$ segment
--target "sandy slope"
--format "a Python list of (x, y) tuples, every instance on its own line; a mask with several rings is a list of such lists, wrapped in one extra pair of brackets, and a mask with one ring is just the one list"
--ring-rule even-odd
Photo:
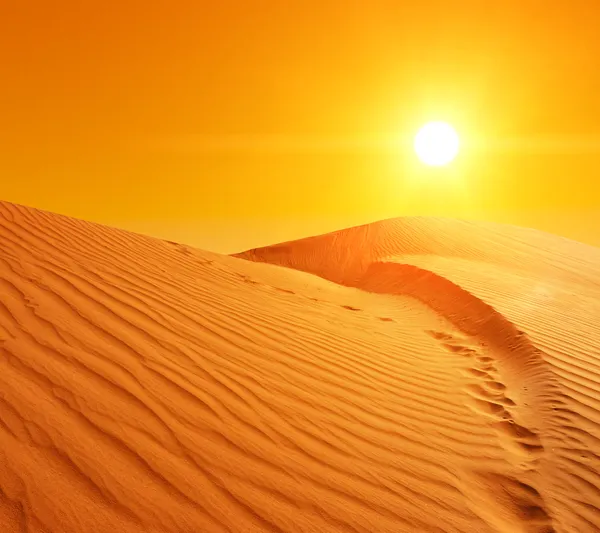
[(241, 254), (243, 258), (227, 257), (0, 202), (0, 522), (3, 532), (354, 532), (583, 532), (600, 530), (600, 476), (600, 330), (593, 317), (600, 316), (600, 250), (526, 230), (428, 219), (395, 220)]
[[(456, 329), (485, 345), (487, 368), (473, 369), (476, 376), (485, 382), (469, 386), (477, 401), (476, 410), (488, 410), (489, 424), (495, 427), (507, 451), (506, 461), (517, 467), (500, 475), (512, 486), (525, 484), (539, 495), (537, 514), (542, 510), (556, 531), (600, 531), (600, 344), (600, 249), (525, 228), (439, 219), (409, 218), (392, 220), (246, 252), (238, 256), (307, 271), (336, 282), (371, 292), (414, 297), (451, 322)], [(491, 525), (510, 531), (526, 530), (531, 506), (510, 495), (501, 500), (507, 482), (477, 466), (477, 478), (483, 475), (492, 491), (493, 505), (484, 500), (484, 491), (475, 479), (471, 508)], [(514, 525), (498, 520), (509, 508), (519, 509)], [(490, 379), (504, 395), (503, 401), (489, 393)], [(459, 349), (454, 351), (480, 362), (480, 355)], [(522, 462), (510, 459), (518, 444)]]

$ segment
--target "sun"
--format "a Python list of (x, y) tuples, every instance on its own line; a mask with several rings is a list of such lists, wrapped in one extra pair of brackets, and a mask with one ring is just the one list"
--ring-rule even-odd
[(433, 121), (422, 126), (415, 137), (414, 142), (414, 149), (419, 159), (424, 163), (430, 166), (442, 166), (447, 164), (455, 158), (459, 150), (459, 138), (457, 132), (450, 124), (440, 121)]

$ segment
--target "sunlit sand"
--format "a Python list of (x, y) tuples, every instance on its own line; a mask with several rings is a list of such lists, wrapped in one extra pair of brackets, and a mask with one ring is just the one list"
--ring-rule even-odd
[(429, 218), (400, 218), (228, 256), (221, 255), (7, 203), (0, 203), (0, 529), (2, 533), (233, 532), (491, 532), (514, 533), (595, 532), (600, 526), (600, 249), (532, 230), (508, 226)]

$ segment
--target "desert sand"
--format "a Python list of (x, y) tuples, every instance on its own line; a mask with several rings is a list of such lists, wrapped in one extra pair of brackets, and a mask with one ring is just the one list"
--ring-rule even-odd
[(600, 249), (532, 230), (507, 226), (427, 218), (401, 218), (226, 256), (7, 203), (0, 203), (0, 529), (1, 533), (232, 532), (342, 532), (346, 533), (459, 532), (547, 533), (600, 532)]

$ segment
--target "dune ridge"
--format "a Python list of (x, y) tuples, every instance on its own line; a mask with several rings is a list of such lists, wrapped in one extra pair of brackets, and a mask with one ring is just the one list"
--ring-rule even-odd
[[(426, 331), (447, 350), (455, 354), (476, 359), (470, 370), (475, 377), (480, 378), (479, 383), (471, 385), (473, 409), (493, 419), (493, 426), (505, 440), (509, 453), (516, 451), (516, 462), (524, 472), (506, 475), (483, 469), (473, 472), (458, 483), (466, 485), (465, 494), (491, 492), (502, 489), (511, 494), (509, 501), (499, 504), (493, 496), (483, 497), (473, 508), (482, 518), (500, 529), (514, 527), (524, 516), (526, 524), (521, 531), (549, 532), (554, 531), (542, 497), (529, 473), (533, 470), (536, 459), (544, 450), (539, 434), (539, 427), (552, 411), (552, 406), (543, 401), (558, 389), (551, 371), (538, 349), (531, 343), (526, 334), (492, 307), (449, 280), (432, 272), (411, 265), (377, 262), (368, 266), (361, 278), (348, 285), (370, 292), (413, 297), (443, 316), (467, 337), (458, 337), (446, 332)], [(519, 413), (519, 419), (526, 419), (537, 426), (537, 431), (516, 422), (510, 408), (518, 404), (504, 394), (507, 389), (526, 406), (535, 406), (535, 416)], [(489, 511), (494, 506), (501, 508), (499, 512)], [(483, 355), (489, 351), (494, 357)]]
[[(278, 245), (251, 250), (236, 255), (250, 260), (271, 263), (310, 272), (339, 283), (371, 292), (414, 297), (444, 317), (463, 333), (478, 340), (478, 344), (490, 348), (493, 357), (481, 357), (468, 343), (450, 342), (452, 336), (438, 332), (429, 332), (450, 351), (485, 362), (486, 368), (472, 368), (471, 373), (485, 380), (487, 386), (511, 393), (507, 409), (505, 397), (493, 401), (480, 385), (471, 385), (477, 402), (477, 408), (502, 419), (493, 426), (511, 436), (536, 459), (519, 463), (523, 474), (508, 478), (489, 472), (477, 472), (476, 479), (495, 479), (491, 484), (478, 482), (478, 492), (484, 484), (494, 491), (506, 487), (505, 479), (510, 479), (508, 486), (519, 486), (504, 504), (514, 508), (519, 500), (526, 509), (532, 509), (530, 501), (522, 498), (522, 490), (556, 501), (560, 498), (563, 509), (552, 510), (561, 531), (600, 530), (600, 513), (590, 511), (593, 505), (585, 504), (562, 487), (565, 482), (572, 488), (585, 488), (586, 496), (600, 504), (600, 458), (592, 451), (600, 445), (599, 425), (593, 423), (590, 431), (580, 429), (579, 450), (582, 458), (593, 458), (583, 481), (578, 467), (566, 467), (558, 479), (548, 479), (557, 466), (571, 460), (559, 455), (575, 455), (561, 443), (571, 440), (575, 426), (589, 427), (600, 411), (590, 411), (590, 396), (584, 405), (568, 392), (571, 375), (557, 372), (553, 357), (538, 347), (523, 329), (530, 329), (537, 341), (538, 323), (518, 320), (520, 327), (491, 304), (498, 301), (503, 305), (513, 297), (516, 286), (506, 287), (508, 296), (503, 300), (490, 298), (488, 292), (468, 278), (474, 271), (463, 269), (460, 276), (455, 276), (454, 263), (467, 262), (469, 267), (482, 265), (500, 267), (494, 274), (512, 274), (535, 284), (540, 275), (552, 275), (551, 283), (560, 288), (595, 293), (594, 307), (600, 317), (600, 295), (598, 283), (600, 251), (591, 247), (528, 229), (490, 224), (476, 225), (462, 221), (438, 220), (433, 224), (436, 234), (419, 219), (415, 229), (404, 218), (350, 229)], [(507, 242), (497, 242), (498, 234), (517, 242), (516, 259), (527, 259), (524, 250), (537, 250), (544, 266), (507, 259), (493, 249), (507, 247)], [(474, 510), (496, 528), (510, 527), (488, 510), (499, 505), (494, 499), (482, 501)], [(549, 518), (547, 505), (539, 504), (535, 513), (542, 521), (539, 531), (553, 531), (555, 526)], [(534, 469), (538, 480), (527, 484), (523, 482)], [(600, 350), (591, 345), (591, 356), (600, 361)], [(558, 456), (557, 460), (544, 456), (545, 446)], [(323, 262), (324, 250), (338, 262)], [(467, 236), (459, 235), (460, 226), (471, 227)], [(558, 264), (549, 262), (547, 255), (563, 258)], [(445, 268), (423, 269), (441, 262)], [(358, 259), (349, 250), (360, 250)], [(600, 346), (599, 337), (595, 335), (595, 347)], [(538, 532), (537, 520), (532, 529)], [(491, 275), (487, 281), (493, 286)], [(562, 495), (553, 494), (552, 488)]]
[[(586, 339), (546, 332), (535, 297), (523, 314), (521, 279), (545, 271), (550, 285), (566, 293), (575, 287), (593, 288), (596, 252), (543, 235), (539, 245), (522, 234), (517, 269), (489, 246), (486, 227), (442, 224), (424, 219), (391, 221), (228, 257), (8, 203), (0, 203), (0, 523), (7, 532), (321, 532), (459, 532), (542, 533), (598, 530), (598, 456), (594, 453), (600, 422), (594, 396), (600, 363)], [(494, 285), (475, 267), (472, 278), (462, 278), (463, 260), (491, 267), (484, 272), (508, 273)], [(568, 328), (594, 333), (593, 326), (572, 318)], [(594, 293), (588, 291), (585, 309), (596, 310)], [(565, 268), (556, 258), (559, 254), (564, 244)], [(554, 263), (548, 267), (546, 249), (552, 250)]]

